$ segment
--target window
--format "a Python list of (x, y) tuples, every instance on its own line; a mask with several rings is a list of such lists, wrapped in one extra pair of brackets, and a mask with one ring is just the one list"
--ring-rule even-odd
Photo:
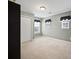
[(63, 20), (61, 21), (62, 29), (69, 29), (69, 24), (70, 20), (66, 19), (67, 20)]
[(35, 34), (40, 33), (40, 20), (39, 22), (38, 20), (34, 22), (34, 32)]

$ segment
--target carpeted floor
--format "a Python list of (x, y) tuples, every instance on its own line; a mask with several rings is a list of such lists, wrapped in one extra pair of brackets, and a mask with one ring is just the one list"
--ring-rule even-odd
[(71, 46), (70, 42), (57, 39), (56, 39), (49, 37), (43, 37), (45, 36), (37, 38), (32, 41), (27, 42), (22, 44), (21, 49), (21, 59), (71, 59)]

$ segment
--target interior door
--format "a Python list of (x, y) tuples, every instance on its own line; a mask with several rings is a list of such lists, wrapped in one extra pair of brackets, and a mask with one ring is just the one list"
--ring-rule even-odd
[(20, 59), (20, 5), (17, 4), (13, 2), (9, 1), (8, 2), (8, 58), (11, 59)]

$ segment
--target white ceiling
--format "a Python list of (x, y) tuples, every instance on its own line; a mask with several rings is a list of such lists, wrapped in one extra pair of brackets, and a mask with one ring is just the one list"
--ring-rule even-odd
[[(19, 3), (21, 6), (21, 11), (27, 12), (31, 13), (35, 15), (35, 17), (46, 17), (57, 14), (68, 11), (72, 10), (71, 9), (71, 0), (16, 0), (16, 3)], [(40, 6), (45, 6), (46, 8), (46, 10), (45, 11), (41, 11), (40, 8)]]

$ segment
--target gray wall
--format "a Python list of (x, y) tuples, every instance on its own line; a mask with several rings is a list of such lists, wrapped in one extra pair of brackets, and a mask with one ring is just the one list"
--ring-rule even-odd
[[(54, 15), (54, 16), (43, 19), (42, 26), (42, 31), (43, 35), (50, 36), (57, 39), (62, 39), (63, 40), (70, 41), (71, 37), (71, 21), (70, 24), (70, 28), (68, 29), (62, 29), (61, 26), (60, 17), (64, 16), (71, 15), (71, 12), (69, 11), (67, 12), (65, 12), (60, 14)], [(52, 21), (50, 25), (46, 25), (45, 22), (46, 19), (50, 18), (51, 18)]]

